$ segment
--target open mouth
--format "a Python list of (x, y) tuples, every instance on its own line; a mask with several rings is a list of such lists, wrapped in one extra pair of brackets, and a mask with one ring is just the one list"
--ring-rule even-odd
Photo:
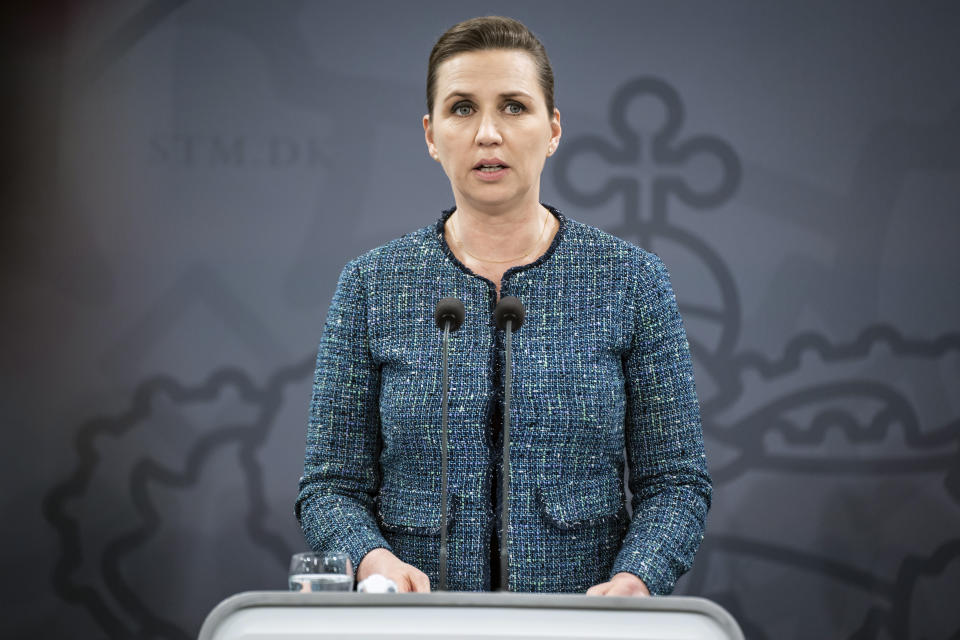
[(491, 173), (508, 168), (508, 166), (497, 159), (490, 160), (484, 160), (476, 164), (473, 168), (481, 172), (487, 173)]

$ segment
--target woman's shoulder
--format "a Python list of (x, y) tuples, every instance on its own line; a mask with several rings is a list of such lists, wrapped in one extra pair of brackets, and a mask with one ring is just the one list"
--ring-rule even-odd
[(662, 313), (663, 309), (675, 307), (676, 301), (667, 268), (658, 255), (601, 229), (584, 223), (568, 220), (569, 237), (572, 248), (571, 258), (572, 262), (585, 261), (588, 272), (604, 271), (601, 287), (608, 292), (625, 293), (626, 317), (639, 317)]
[(569, 250), (587, 260), (598, 264), (622, 268), (639, 277), (656, 277), (666, 269), (660, 257), (655, 253), (592, 225), (567, 217), (564, 241), (569, 243)]
[(347, 266), (365, 271), (379, 268), (385, 263), (396, 265), (401, 263), (415, 261), (421, 262), (430, 255), (436, 253), (437, 243), (435, 236), (435, 225), (424, 226), (363, 253), (351, 260)]

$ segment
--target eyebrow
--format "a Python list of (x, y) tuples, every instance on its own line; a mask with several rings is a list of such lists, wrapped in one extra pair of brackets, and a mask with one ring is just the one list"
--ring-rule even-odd
[[(527, 93), (522, 91), (512, 91), (499, 94), (499, 98), (509, 98), (524, 97), (531, 100), (534, 98)], [(471, 99), (475, 99), (475, 95), (468, 92), (454, 91), (446, 96), (443, 101), (444, 103), (448, 101), (452, 98), (458, 97)]]

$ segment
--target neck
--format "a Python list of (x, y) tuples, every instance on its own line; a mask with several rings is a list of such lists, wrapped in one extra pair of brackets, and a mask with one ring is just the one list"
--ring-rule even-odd
[(499, 212), (490, 212), (468, 207), (458, 207), (446, 224), (454, 226), (454, 234), (456, 239), (466, 251), (474, 256), (496, 261), (530, 256), (523, 254), (531, 253), (540, 247), (546, 237), (550, 236), (550, 230), (552, 214), (538, 202), (534, 206)]

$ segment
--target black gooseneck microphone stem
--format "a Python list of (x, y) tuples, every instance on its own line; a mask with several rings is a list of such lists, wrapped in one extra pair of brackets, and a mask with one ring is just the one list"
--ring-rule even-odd
[(510, 508), (510, 437), (512, 350), (511, 346), (512, 332), (512, 320), (507, 318), (506, 323), (505, 350), (505, 385), (503, 427), (502, 488), (502, 530), (500, 552), (500, 563), (501, 591), (509, 591), (509, 567), (508, 563)]
[(449, 398), (449, 383), (448, 366), (450, 333), (458, 330), (465, 319), (465, 309), (463, 303), (455, 297), (447, 297), (438, 301), (435, 308), (434, 317), (437, 327), (443, 329), (442, 364), (442, 420), (441, 443), (441, 502), (439, 590), (443, 591), (447, 589), (448, 561), (448, 513), (449, 499), (448, 495), (449, 473), (448, 464), (449, 450), (448, 408)]
[(494, 310), (497, 328), (506, 331), (504, 360), (505, 364), (504, 387), (503, 436), (501, 508), (500, 590), (509, 591), (510, 508), (510, 449), (512, 378), (512, 333), (524, 324), (525, 310), (520, 300), (514, 296), (505, 296), (500, 299)]
[(450, 320), (446, 320), (444, 328), (442, 368), (442, 415), (441, 470), (441, 526), (439, 590), (444, 592), (447, 587), (447, 581), (448, 529), (447, 525), (448, 519), (448, 380), (448, 359)]

